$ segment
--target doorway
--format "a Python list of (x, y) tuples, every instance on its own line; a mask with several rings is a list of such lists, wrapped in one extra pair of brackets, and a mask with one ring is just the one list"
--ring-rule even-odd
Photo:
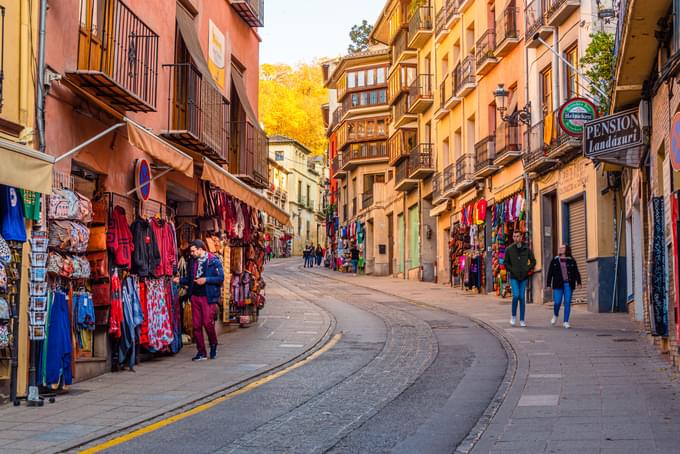
[(391, 213), (387, 215), (388, 241), (387, 240), (388, 260), (388, 272), (391, 277), (394, 273), (394, 233), (393, 214)]
[[(541, 225), (542, 251), (542, 265), (544, 277), (547, 275), (548, 267), (551, 259), (557, 255), (558, 246), (557, 229), (557, 202), (556, 193), (554, 190), (542, 195), (541, 202)], [(548, 288), (544, 288), (543, 293), (543, 302), (552, 301), (552, 291)]]

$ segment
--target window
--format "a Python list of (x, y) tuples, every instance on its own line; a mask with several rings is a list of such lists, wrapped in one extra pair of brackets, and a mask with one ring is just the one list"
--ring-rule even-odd
[(275, 161), (284, 161), (284, 151), (280, 150), (276, 150), (278, 151), (275, 151)]
[(355, 88), (356, 86), (356, 75), (354, 72), (351, 72), (347, 73), (347, 87), (350, 88)]
[(385, 68), (381, 67), (377, 69), (377, 83), (380, 84), (384, 84), (386, 81), (385, 76), (386, 72)]
[(302, 182), (300, 181), (298, 181), (297, 198), (299, 204), (301, 204), (302, 200)]
[(311, 206), (310, 189), (311, 189), (309, 184), (307, 184), (306, 189), (306, 200), (309, 206), (310, 204)]
[(384, 89), (380, 90), (379, 90), (378, 96), (379, 94), (379, 103), (381, 104), (385, 104), (387, 101), (386, 96), (387, 98), (387, 91)]
[(352, 107), (360, 106), (359, 105), (359, 95), (357, 94), (352, 94)]
[[(566, 84), (566, 99), (570, 99), (579, 95), (578, 84), (578, 75), (576, 70), (572, 69), (569, 65), (565, 64)], [(565, 52), (565, 58), (573, 67), (578, 68), (578, 47), (576, 43)]]
[(357, 74), (357, 86), (359, 87), (363, 87), (366, 85), (365, 80), (365, 71), (359, 71)]
[(310, 222), (308, 219), (306, 222), (306, 238), (309, 242), (310, 236)]
[(369, 93), (363, 92), (361, 93), (360, 94), (360, 105), (364, 106), (368, 105), (368, 94)]
[(541, 89), (542, 107), (544, 115), (551, 113), (553, 109), (552, 90), (552, 68), (553, 67), (549, 66), (541, 72)]
[(375, 177), (375, 183), (385, 183), (385, 174), (383, 173), (379, 174), (378, 173)]
[(301, 234), (301, 219), (302, 218), (298, 217), (297, 228), (297, 232), (299, 237)]
[(375, 91), (371, 91), (370, 94), (370, 103), (371, 105), (375, 105), (378, 104), (378, 93)]
[(375, 83), (375, 69), (371, 69), (366, 71), (367, 79), (367, 85), (374, 85)]

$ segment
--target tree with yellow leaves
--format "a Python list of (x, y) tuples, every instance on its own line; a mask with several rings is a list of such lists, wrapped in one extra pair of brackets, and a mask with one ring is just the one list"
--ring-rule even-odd
[(260, 69), (259, 100), (260, 120), (264, 125), (265, 132), (269, 135), (282, 135), (295, 139), (307, 147), (315, 154), (322, 155), (325, 149), (327, 142), (321, 111), (321, 106), (328, 101), (327, 91), (323, 86), (322, 72), (319, 64), (301, 64), (294, 67), (283, 64), (263, 64)]

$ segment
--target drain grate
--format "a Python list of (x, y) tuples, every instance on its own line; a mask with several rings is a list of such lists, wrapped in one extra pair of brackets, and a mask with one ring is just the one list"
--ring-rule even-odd
[(612, 337), (612, 334), (596, 334), (596, 337)]
[(617, 338), (615, 339), (611, 339), (615, 342), (634, 342), (637, 340), (633, 338)]
[(468, 328), (468, 326), (464, 325), (459, 325), (446, 322), (442, 321), (430, 321), (432, 322), (428, 322), (432, 330), (433, 329), (453, 329)]

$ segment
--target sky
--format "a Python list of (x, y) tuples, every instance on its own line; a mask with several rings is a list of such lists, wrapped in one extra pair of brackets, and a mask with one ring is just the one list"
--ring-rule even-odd
[(302, 62), (309, 62), (318, 57), (334, 57), (346, 54), (349, 43), (349, 32), (352, 26), (366, 19), (370, 24), (374, 24), (385, 3), (383, 0), (265, 0), (265, 8), (264, 27), (258, 30), (262, 38), (260, 58), (260, 63), (284, 63), (293, 65)]

